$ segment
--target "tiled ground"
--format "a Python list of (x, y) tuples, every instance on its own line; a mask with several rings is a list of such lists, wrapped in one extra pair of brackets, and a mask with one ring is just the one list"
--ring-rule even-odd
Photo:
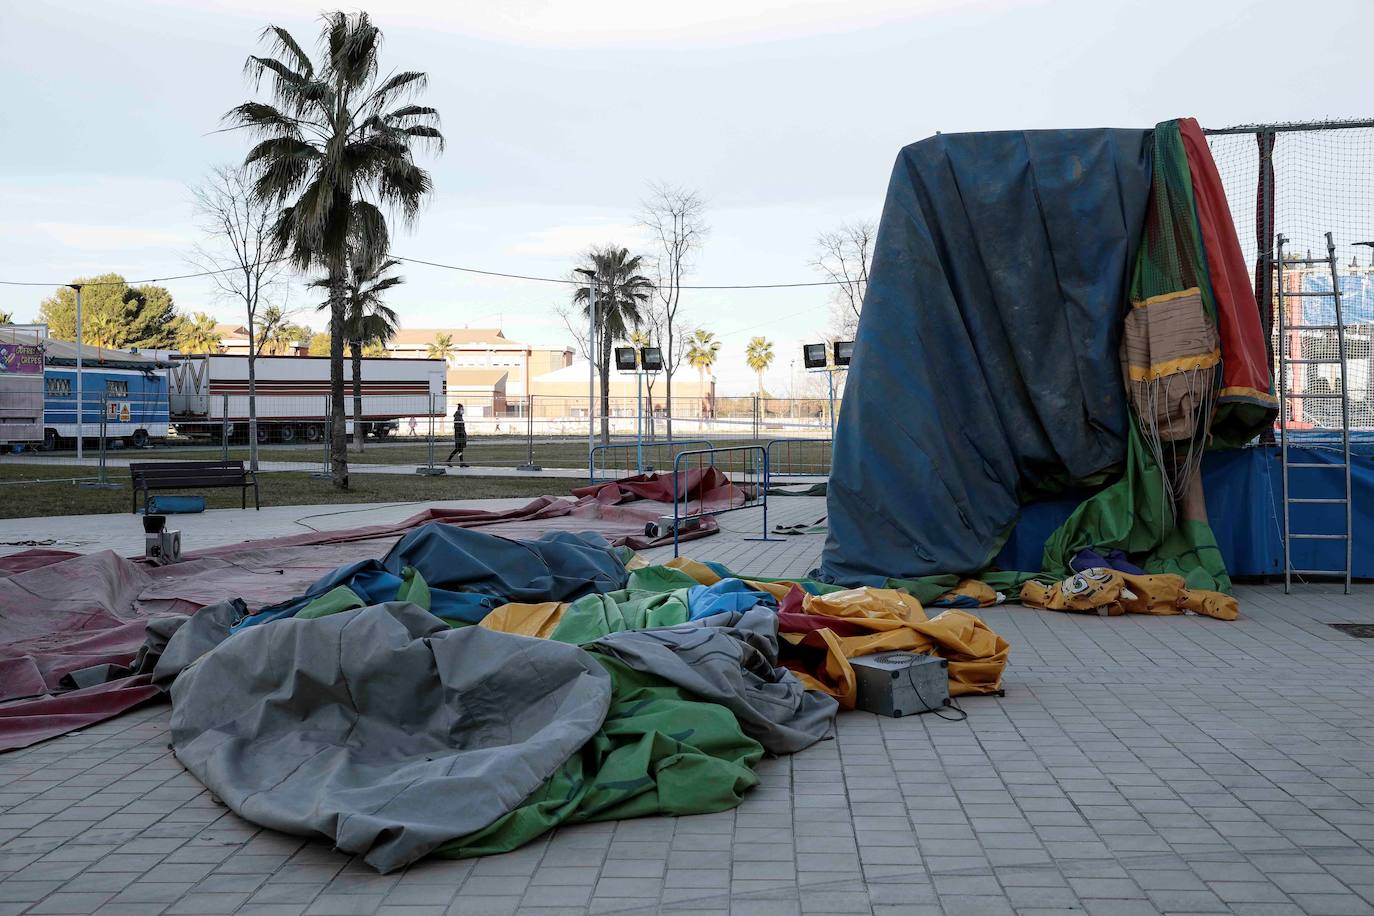
[[(627, 821), (566, 829), (512, 854), (473, 861), (424, 863), (383, 877), (322, 844), (258, 829), (227, 812), (181, 769), (166, 747), (167, 706), (154, 707), (0, 759), (0, 912), (369, 914), (619, 912), (844, 913), (1372, 913), (1374, 904), (1374, 640), (1357, 640), (1329, 628), (1327, 622), (1374, 622), (1374, 587), (1346, 597), (1330, 587), (1307, 586), (1286, 597), (1278, 587), (1241, 587), (1243, 620), (1229, 624), (1194, 618), (1104, 618), (1060, 615), (1015, 607), (990, 610), (984, 616), (1013, 646), (1006, 698), (966, 698), (967, 722), (843, 714), (836, 739), (761, 766), (762, 783), (736, 811), (702, 817)], [(772, 545), (742, 540), (759, 529), (747, 512), (722, 517), (728, 534), (690, 545), (687, 552), (756, 573), (797, 574), (814, 565), (822, 538), (811, 535)], [(810, 521), (823, 512), (813, 500), (775, 500), (775, 521)]]

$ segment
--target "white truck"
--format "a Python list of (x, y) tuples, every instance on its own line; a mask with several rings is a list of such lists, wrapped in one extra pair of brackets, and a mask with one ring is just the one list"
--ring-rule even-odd
[[(249, 403), (248, 359), (246, 355), (172, 355), (168, 371), (170, 420), (176, 435), (187, 438), (246, 438), (248, 429)], [(350, 363), (345, 362), (345, 410), (348, 432), (383, 438), (398, 431), (402, 419), (440, 417), (446, 414), (446, 362), (440, 359), (364, 358), (361, 371), (362, 417), (352, 417), (354, 402)], [(264, 356), (256, 358), (257, 434), (258, 442), (317, 442), (327, 435), (330, 406), (329, 363), (328, 357)]]

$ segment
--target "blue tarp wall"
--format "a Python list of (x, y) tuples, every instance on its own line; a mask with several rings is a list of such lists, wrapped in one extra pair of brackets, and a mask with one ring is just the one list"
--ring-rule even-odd
[[(1204, 460), (1204, 480), (1210, 521), (1228, 570), (1232, 576), (1282, 575), (1283, 564), (1281, 463), (1277, 447), (1260, 446), (1209, 454)], [(1068, 518), (1083, 494), (1027, 504), (1012, 535), (995, 561), (998, 567), (1011, 570), (1039, 570), (1045, 539)], [(1374, 542), (1374, 438), (1352, 444), (1352, 503), (1354, 536), (1353, 575), (1362, 578), (1374, 578), (1374, 551), (1367, 546)], [(1337, 498), (1343, 496), (1344, 478), (1338, 469), (1293, 469), (1289, 471), (1294, 497)], [(1331, 533), (1344, 531), (1343, 506), (1300, 504), (1293, 507), (1292, 525), (1295, 532)], [(1335, 541), (1295, 541), (1293, 559), (1297, 568), (1338, 570), (1344, 567), (1344, 543)], [(1341, 461), (1340, 451), (1325, 448), (1295, 448), (1290, 451), (1290, 461), (1337, 464)]]
[(1122, 316), (1151, 180), (1147, 130), (1102, 129), (942, 135), (903, 148), (890, 179), (836, 438), (828, 504), (829, 531), (819, 576), (852, 584), (940, 573), (974, 573), (991, 562), (1015, 522), (1026, 493), (1048, 478), (1083, 481), (1121, 464), (1128, 415), (1118, 355)]

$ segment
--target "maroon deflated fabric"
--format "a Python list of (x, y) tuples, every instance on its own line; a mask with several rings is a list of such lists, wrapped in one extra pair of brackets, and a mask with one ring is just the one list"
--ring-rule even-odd
[[(673, 511), (671, 505), (651, 499), (656, 490), (644, 487), (638, 500), (622, 505), (620, 497), (600, 499), (597, 490), (628, 483), (632, 493), (638, 481), (603, 484), (576, 498), (545, 496), (510, 511), (429, 508), (397, 523), (330, 531), (315, 531), (188, 552), (181, 563), (159, 567), (108, 552), (85, 555), (38, 549), (0, 558), (0, 751), (20, 748), (114, 716), (157, 695), (144, 676), (128, 677), (79, 690), (67, 690), (62, 680), (72, 672), (101, 665), (129, 666), (144, 642), (149, 619), (189, 615), (204, 607), (231, 598), (242, 598), (250, 612), (303, 593), (314, 582), (339, 566), (384, 555), (401, 536), (426, 523), (439, 522), (513, 538), (534, 538), (552, 531), (596, 532), (616, 546), (644, 549), (672, 541), (644, 536), (645, 524)], [(684, 539), (708, 536), (719, 530), (708, 517), (699, 528), (683, 534)], [(708, 476), (704, 493), (725, 496), (732, 486)]]

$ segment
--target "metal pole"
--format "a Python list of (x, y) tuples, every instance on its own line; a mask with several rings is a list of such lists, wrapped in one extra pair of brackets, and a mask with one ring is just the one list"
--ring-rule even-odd
[(1280, 377), (1279, 406), (1281, 482), (1283, 513), (1284, 589), (1286, 595), (1291, 589), (1291, 570), (1290, 527), (1288, 435), (1287, 420), (1290, 407), (1288, 384), (1288, 351), (1284, 269), (1284, 247), (1288, 239), (1280, 233), (1276, 238), (1277, 288), (1277, 314), (1279, 326), (1278, 353)]
[(229, 442), (230, 434), (229, 411), (229, 396), (226, 392), (222, 397), (222, 427), (221, 431), (222, 449), (222, 460), (229, 461)]
[(831, 439), (833, 443), (836, 426), (835, 399), (833, 378), (834, 380), (834, 370), (827, 371), (830, 420)]
[(643, 373), (636, 370), (637, 388), (637, 425), (636, 446), (637, 460), (636, 471), (642, 473), (644, 466), (642, 451), (643, 429), (643, 408), (642, 391)]
[(589, 480), (594, 479), (594, 470), (591, 455), (595, 445), (595, 386), (597, 343), (597, 325), (596, 314), (597, 278), (594, 273), (589, 282), (589, 321), (589, 403), (588, 454)]
[(527, 471), (541, 471), (541, 467), (535, 464), (534, 459), (533, 426), (533, 395), (529, 393), (529, 389), (527, 384), (525, 408), (527, 416), (527, 460), (525, 464), (519, 466), (516, 470)]
[(102, 395), (102, 410), (99, 429), (100, 438), (99, 445), (99, 463), (98, 480), (101, 485), (107, 484), (107, 450), (109, 401), (107, 395)]
[(83, 458), (83, 420), (84, 406), (83, 373), (83, 339), (82, 284), (72, 284), (76, 297), (76, 381), (77, 385), (76, 400), (77, 407), (76, 420), (76, 456), (79, 461)]

